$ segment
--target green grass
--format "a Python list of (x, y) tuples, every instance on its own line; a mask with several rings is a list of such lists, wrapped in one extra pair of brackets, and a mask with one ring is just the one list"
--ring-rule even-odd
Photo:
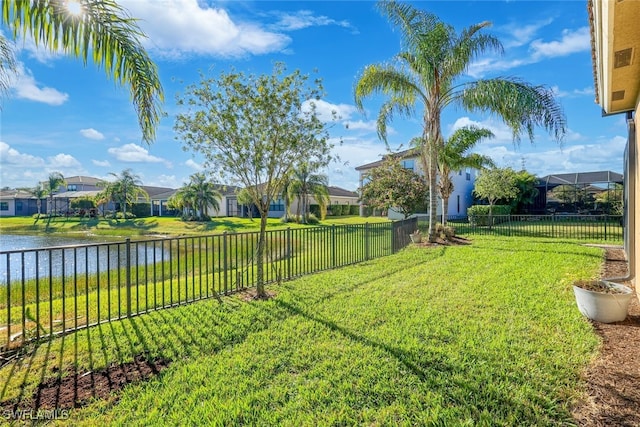
[(30, 397), (40, 381), (58, 377), (68, 370), (97, 370), (109, 365), (131, 361), (136, 354), (171, 359), (172, 365), (151, 381), (128, 385), (115, 400), (99, 401), (71, 412), (73, 425), (445, 425), (556, 425), (570, 422), (569, 404), (583, 391), (579, 375), (596, 353), (599, 342), (590, 324), (578, 313), (570, 287), (574, 280), (598, 275), (603, 250), (574, 243), (534, 239), (475, 237), (472, 245), (432, 248), (411, 247), (395, 255), (269, 287), (278, 294), (270, 301), (245, 303), (234, 297), (224, 297), (223, 304), (210, 300), (95, 327), (41, 345), (32, 355), (1, 368), (0, 401)]
[[(72, 235), (86, 233), (105, 236), (131, 236), (160, 235), (176, 236), (231, 232), (258, 231), (260, 223), (259, 218), (255, 219), (228, 217), (214, 218), (209, 222), (186, 222), (174, 217), (153, 217), (128, 220), (122, 220), (87, 218), (66, 218), (62, 217), (54, 218), (49, 222), (42, 220), (36, 221), (30, 217), (0, 217), (0, 233), (60, 233)], [(348, 216), (346, 217), (329, 217), (323, 221), (321, 225), (337, 225), (388, 222), (387, 218)], [(292, 223), (284, 224), (278, 219), (268, 218), (267, 229), (293, 228), (308, 227), (304, 225)]]

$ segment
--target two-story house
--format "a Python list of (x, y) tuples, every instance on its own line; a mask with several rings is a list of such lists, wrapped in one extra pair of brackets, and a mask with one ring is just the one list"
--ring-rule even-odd
[[(478, 171), (471, 168), (464, 168), (466, 169), (453, 172), (451, 176), (451, 180), (454, 186), (454, 190), (449, 199), (448, 212), (445, 213), (449, 217), (462, 217), (466, 216), (467, 210), (473, 203), (474, 198), (472, 193), (477, 175)], [(422, 169), (418, 151), (415, 149), (409, 149), (397, 153), (389, 154), (396, 157), (403, 167), (410, 169), (420, 174), (425, 174)], [(360, 187), (364, 186), (364, 180), (367, 173), (371, 170), (381, 165), (386, 157), (378, 161), (359, 166), (354, 169), (359, 172), (360, 180)], [(390, 208), (388, 215), (389, 219), (402, 219), (404, 216), (400, 213)], [(439, 198), (437, 215), (442, 215), (442, 204)], [(360, 215), (364, 217), (364, 205), (362, 201), (360, 203)], [(420, 212), (415, 215), (421, 215), (428, 214), (428, 212)], [(425, 201), (429, 198), (425, 193)]]

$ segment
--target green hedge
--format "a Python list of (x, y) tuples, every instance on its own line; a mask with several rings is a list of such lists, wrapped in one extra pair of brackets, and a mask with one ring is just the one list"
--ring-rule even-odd
[[(471, 225), (478, 226), (489, 226), (489, 221), (488, 219), (490, 206), (486, 205), (474, 205), (467, 209), (467, 214)], [(508, 216), (511, 212), (511, 205), (494, 205), (492, 209), (493, 225), (506, 221)]]

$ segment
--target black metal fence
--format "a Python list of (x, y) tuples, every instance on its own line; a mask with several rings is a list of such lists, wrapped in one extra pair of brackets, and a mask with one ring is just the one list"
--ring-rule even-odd
[[(122, 242), (8, 251), (0, 252), (0, 354), (22, 347), (25, 343), (109, 321), (231, 293), (255, 286), (257, 278), (256, 255), (259, 233), (250, 232), (136, 241), (126, 240)], [(417, 229), (417, 219), (393, 222), (267, 231), (264, 271), (264, 283), (273, 283), (307, 274), (348, 265), (395, 253), (409, 243), (409, 234)]]
[(602, 215), (582, 215), (557, 214), (553, 215), (493, 215), (491, 219), (487, 216), (459, 217), (448, 217), (448, 223), (456, 229), (456, 234), (463, 235), (492, 235), (538, 237), (561, 238), (583, 240), (612, 241), (623, 241), (623, 231), (622, 216)]

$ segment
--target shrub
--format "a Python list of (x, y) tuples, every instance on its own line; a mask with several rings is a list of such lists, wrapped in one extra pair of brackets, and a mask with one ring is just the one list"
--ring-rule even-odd
[(349, 211), (349, 215), (359, 215), (359, 205), (350, 205)]
[(309, 212), (317, 217), (320, 217), (321, 215), (321, 210), (319, 205), (317, 204), (310, 204), (309, 207)]
[(455, 235), (455, 230), (453, 227), (449, 226), (444, 226), (440, 223), (439, 223), (437, 224), (436, 225), (436, 234), (440, 236), (442, 238), (447, 240), (451, 240)]
[(311, 213), (309, 215), (308, 213), (306, 220), (307, 220), (307, 224), (319, 224), (320, 222), (320, 221), (317, 216)]
[(151, 207), (150, 203), (134, 203), (131, 207), (130, 212), (136, 217), (140, 218), (145, 217), (149, 217), (150, 215), (150, 211)]
[[(467, 213), (470, 223), (475, 226), (485, 226), (489, 225), (488, 218), (490, 206), (486, 205), (474, 205), (467, 209)], [(494, 205), (492, 210), (493, 222), (494, 225), (507, 220), (508, 216), (511, 212), (511, 206), (507, 205)]]

